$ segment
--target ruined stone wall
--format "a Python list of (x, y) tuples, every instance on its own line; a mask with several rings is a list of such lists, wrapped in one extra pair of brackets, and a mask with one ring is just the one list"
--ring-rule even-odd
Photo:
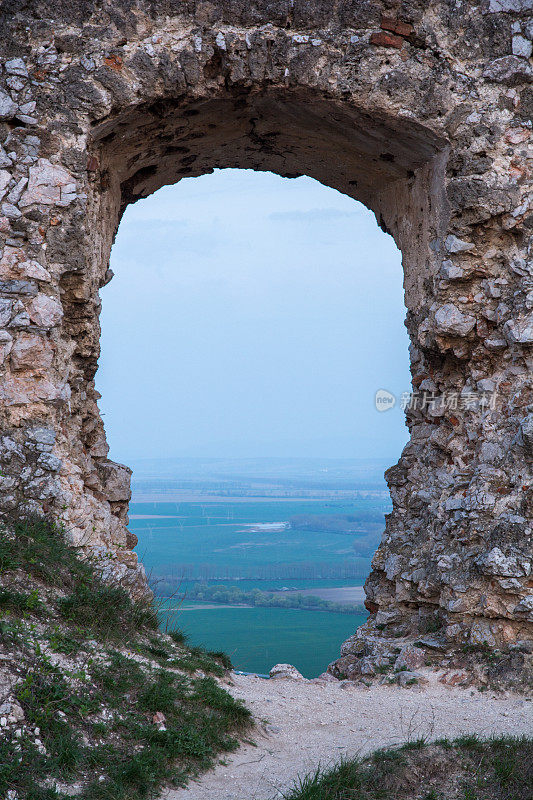
[[(137, 592), (144, 591), (144, 574), (132, 549), (136, 539), (126, 532), (130, 471), (110, 460), (93, 381), (99, 356), (99, 288), (109, 280), (109, 252), (124, 207), (164, 185), (223, 166), (271, 170), (285, 176), (309, 175), (365, 203), (402, 249), (413, 382), (418, 401), (407, 413), (412, 439), (387, 477), (394, 505), (366, 587), (370, 618), (361, 635), (413, 635), (436, 630), (448, 643), (505, 645), (532, 639), (531, 467), (533, 452), (533, 394), (530, 382), (533, 336), (531, 167), (532, 51), (533, 24), (527, 0), (499, 0), (422, 2), (287, 0), (181, 2), (54, 0), (3, 3), (0, 93), (0, 389), (2, 404), (0, 510), (43, 510), (62, 519), (73, 543), (101, 559), (103, 569)], [(360, 636), (344, 648), (345, 668), (359, 669)]]

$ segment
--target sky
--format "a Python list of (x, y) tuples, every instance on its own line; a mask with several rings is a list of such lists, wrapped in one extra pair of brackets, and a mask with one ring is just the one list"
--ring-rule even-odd
[(102, 289), (102, 351), (95, 383), (103, 398), (99, 400), (113, 460), (184, 457), (223, 458), (299, 457), (325, 458), (397, 458), (408, 437), (400, 405), (382, 413), (375, 409), (375, 392), (383, 388), (398, 396), (410, 387), (400, 253), (391, 237), (379, 230), (373, 214), (358, 202), (307, 177), (288, 179), (263, 171), (226, 169), (163, 188), (126, 209), (111, 254), (112, 281)]

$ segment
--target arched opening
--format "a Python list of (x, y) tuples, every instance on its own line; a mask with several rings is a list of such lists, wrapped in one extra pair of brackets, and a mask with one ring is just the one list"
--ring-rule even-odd
[(355, 201), (308, 178), (286, 179), (263, 171), (219, 170), (199, 178), (185, 178), (126, 209), (110, 258), (114, 279), (102, 292), (102, 355), (96, 379), (112, 459), (133, 467), (129, 530), (140, 539), (136, 549), (158, 597), (174, 597), (171, 606), (179, 609), (179, 622), (194, 643), (232, 653), (235, 667), (265, 674), (275, 662), (293, 662), (307, 678), (316, 676), (338, 655), (339, 646), (366, 617), (362, 587), (391, 506), (382, 472), (398, 459), (408, 436), (399, 402), (392, 413), (379, 414), (374, 405), (376, 388), (386, 387), (398, 397), (409, 386), (408, 339), (405, 333), (401, 257), (391, 237), (379, 230), (373, 214)]
[[(372, 116), (350, 103), (327, 97), (324, 92), (280, 88), (257, 91), (218, 91), (218, 96), (210, 99), (163, 101), (136, 107), (95, 126), (89, 168), (92, 177), (90, 198), (92, 267), (90, 273), (73, 270), (62, 277), (62, 296), (66, 329), (77, 343), (74, 359), (83, 392), (73, 393), (71, 405), (81, 425), (79, 435), (84, 444), (81, 474), (86, 489), (81, 504), (69, 512), (73, 541), (86, 542), (86, 518), (102, 515), (101, 497), (109, 500), (109, 514), (106, 510), (104, 541), (130, 544), (136, 540), (125, 532), (129, 483), (129, 472), (106, 459), (108, 449), (96, 404), (93, 381), (99, 352), (98, 303), (84, 305), (84, 315), (79, 315), (79, 302), (108, 281), (109, 252), (121, 217), (127, 205), (183, 178), (203, 175), (217, 168), (233, 167), (273, 172), (281, 176), (307, 175), (360, 201), (373, 211), (382, 229), (391, 234), (402, 252), (408, 329), (412, 334), (428, 313), (427, 293), (433, 268), (431, 243), (444, 223), (442, 178), (443, 142), (407, 115), (392, 117), (380, 111)], [(387, 604), (396, 605), (394, 584), (380, 568), (367, 582), (367, 606), (374, 614), (378, 609), (375, 599), (379, 591), (383, 623), (403, 626), (418, 625), (419, 607), (405, 603), (405, 615), (386, 617)], [(125, 573), (124, 580), (138, 581), (135, 555), (119, 549), (117, 555)], [(403, 531), (403, 512), (389, 516), (387, 542), (397, 525)], [(412, 361), (421, 369), (422, 353), (415, 348), (411, 352)], [(429, 613), (433, 613), (439, 590), (435, 587), (435, 596), (428, 599)]]
[(410, 440), (397, 465), (387, 472), (393, 507), (365, 589), (370, 620), (343, 649), (345, 671), (359, 675), (368, 650), (416, 640), (430, 631), (438, 637), (439, 654), (465, 645), (502, 647), (514, 661), (519, 643), (531, 640), (530, 544), (532, 419), (528, 356), (533, 337), (527, 282), (531, 215), (527, 169), (529, 53), (521, 4), (502, 10), (497, 2), (452, 14), (448, 5), (407, 4), (393, 11), (378, 4), (240, 3), (118, 3), (103, 8), (60, 2), (52, 19), (30, 8), (5, 17), (13, 42), (3, 75), (2, 126), (2, 374), (1, 511), (48, 512), (65, 525), (73, 544), (100, 558), (104, 574), (138, 594), (147, 588), (127, 527), (129, 469), (110, 461), (94, 383), (99, 354), (99, 289), (107, 282), (110, 249), (122, 212), (131, 202), (180, 179), (228, 167), (310, 176), (366, 204), (402, 251), (413, 388), (436, 394), (438, 402), (409, 409)]

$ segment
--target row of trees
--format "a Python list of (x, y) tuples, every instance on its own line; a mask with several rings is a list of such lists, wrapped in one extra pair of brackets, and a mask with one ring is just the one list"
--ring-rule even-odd
[[(184, 601), (207, 602), (228, 605), (245, 605), (291, 609), (316, 610), (346, 614), (365, 613), (365, 608), (361, 604), (345, 603), (326, 600), (312, 595), (265, 592), (255, 588), (246, 592), (235, 586), (217, 585), (209, 585), (205, 583), (196, 583), (184, 593)], [(158, 595), (164, 596), (163, 587), (158, 586)]]

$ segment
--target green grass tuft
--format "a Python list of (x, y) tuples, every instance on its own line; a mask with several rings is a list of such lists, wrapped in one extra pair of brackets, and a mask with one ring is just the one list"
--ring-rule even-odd
[(93, 573), (90, 565), (80, 560), (66, 542), (60, 528), (53, 523), (34, 515), (24, 520), (14, 519), (0, 533), (0, 574), (22, 568), (26, 573), (48, 585), (55, 586), (69, 586), (78, 581), (91, 578)]
[(285, 800), (412, 800), (417, 797), (424, 800), (527, 800), (533, 798), (533, 738), (500, 737), (486, 740), (473, 736), (464, 736), (452, 742), (445, 740), (431, 744), (424, 740), (418, 740), (393, 750), (381, 750), (361, 759), (344, 759), (336, 766), (327, 770), (318, 769), (310, 775), (300, 779), (292, 791), (284, 795)]
[(83, 584), (75, 586), (73, 590), (66, 598), (62, 598), (58, 604), (60, 612), (65, 620), (90, 630), (101, 639), (126, 639), (143, 628), (153, 630), (159, 626), (156, 612), (149, 605), (132, 602), (125, 590), (120, 587), (109, 586), (95, 579), (90, 585)]
[(27, 593), (23, 593), (15, 591), (0, 589), (0, 609), (13, 611), (26, 612), (30, 611), (35, 613), (43, 608), (41, 601), (39, 599), (37, 590)]

